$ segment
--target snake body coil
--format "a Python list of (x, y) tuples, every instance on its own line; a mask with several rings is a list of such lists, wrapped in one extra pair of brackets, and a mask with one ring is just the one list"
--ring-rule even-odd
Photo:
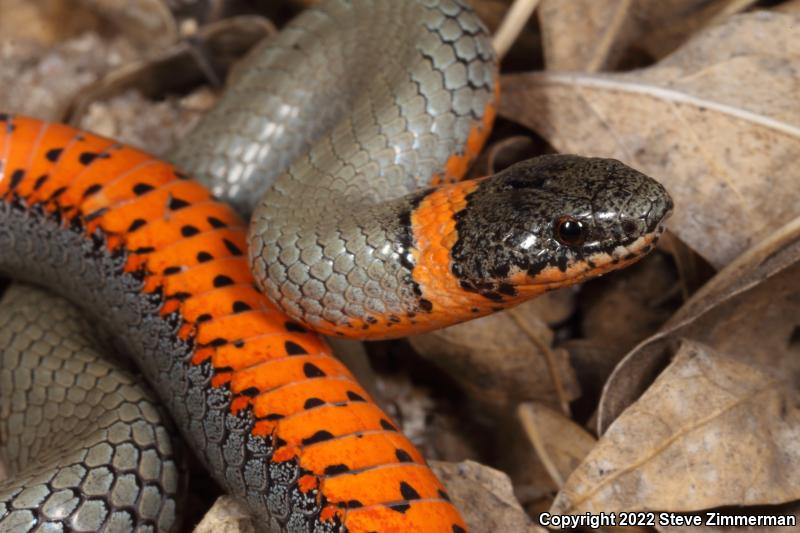
[[(630, 263), (652, 248), (672, 203), (657, 182), (615, 161), (554, 155), (527, 162), (482, 180), (456, 183), (482, 145), (492, 121), (495, 84), (490, 47), (481, 24), (459, 0), (395, 2), (331, 0), (305, 13), (255, 56), (218, 106), (174, 154), (174, 159), (244, 211), (256, 206), (249, 236), (243, 219), (174, 167), (137, 150), (68, 127), (0, 114), (0, 273), (43, 284), (76, 302), (114, 334), (121, 348), (133, 356), (203, 463), (226, 489), (246, 502), (264, 529), (298, 532), (434, 531), (458, 533), (467, 527), (421, 456), (309, 327), (333, 334), (368, 337), (394, 336), (441, 326), (497, 310), (553, 288), (568, 285)], [(344, 89), (327, 84), (319, 73), (332, 69), (342, 77), (355, 68)], [(97, 520), (106, 525), (113, 511), (106, 505)], [(272, 189), (260, 204), (254, 198), (271, 183)]]

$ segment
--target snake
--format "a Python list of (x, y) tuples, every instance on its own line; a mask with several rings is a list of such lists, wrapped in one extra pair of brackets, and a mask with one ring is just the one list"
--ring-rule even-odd
[[(216, 106), (164, 161), (122, 143), (64, 125), (6, 113), (0, 115), (0, 274), (45, 287), (68, 299), (99, 327), (117, 350), (133, 359), (172, 419), (162, 422), (146, 393), (115, 400), (144, 406), (125, 423), (146, 419), (155, 436), (176, 428), (217, 483), (247, 506), (261, 530), (277, 532), (466, 532), (467, 524), (420, 453), (333, 354), (321, 334), (366, 339), (393, 338), (442, 327), (507, 308), (531, 297), (627, 266), (653, 249), (673, 206), (668, 192), (655, 180), (615, 160), (553, 154), (522, 162), (485, 178), (461, 180), (490, 133), (498, 98), (497, 65), (486, 28), (462, 0), (327, 0), (305, 11), (248, 56)], [(141, 447), (135, 437), (123, 441), (132, 457), (159, 455), (161, 477), (149, 484), (151, 497), (161, 493), (167, 502), (144, 504), (144, 490), (117, 487), (127, 472), (107, 441), (116, 420), (110, 417), (77, 438), (77, 451), (48, 452), (50, 463), (74, 479), (60, 486), (38, 458), (28, 479), (36, 487), (14, 487), (0, 509), (0, 529), (26, 531), (167, 530), (174, 526), (176, 449), (164, 438)], [(95, 447), (113, 460), (96, 462), (111, 477), (101, 482), (85, 457)], [(34, 364), (6, 355), (12, 367)], [(35, 298), (29, 287), (10, 299)], [(56, 401), (46, 390), (35, 395), (45, 403)], [(29, 309), (19, 329), (35, 320)], [(81, 340), (62, 346), (73, 353)], [(22, 431), (36, 431), (32, 420)]]

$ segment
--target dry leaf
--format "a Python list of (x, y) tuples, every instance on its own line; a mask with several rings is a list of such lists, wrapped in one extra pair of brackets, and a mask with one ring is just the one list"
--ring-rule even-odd
[(3, 109), (13, 109), (15, 113), (26, 114), (46, 120), (62, 120), (64, 112), (74, 95), (98, 79), (121, 61), (129, 60), (135, 55), (122, 39), (104, 40), (95, 33), (85, 33), (78, 37), (72, 38), (47, 48), (35, 46), (5, 46), (0, 34), (0, 102)]
[[(65, 119), (76, 126), (92, 104), (108, 101), (134, 89), (149, 99), (158, 100), (170, 94), (179, 93), (214, 79), (230, 70), (229, 77), (235, 76), (233, 64), (256, 46), (258, 42), (276, 31), (271, 22), (263, 17), (243, 15), (213, 23), (203, 27), (193, 38), (192, 43), (180, 42), (147, 59), (139, 61), (129, 61), (121, 67), (110, 72), (102, 78), (75, 95)], [(198, 61), (197, 49), (203, 49), (203, 61)]]
[(508, 167), (517, 162), (539, 155), (537, 152), (537, 146), (531, 137), (526, 135), (515, 135), (492, 144), (483, 152), (486, 157), (486, 168), (482, 175), (487, 175), (496, 173)]
[(800, 14), (800, 0), (788, 0), (772, 8), (776, 11), (785, 13), (789, 13)]
[(777, 229), (771, 237), (739, 258), (715, 276), (690, 299), (657, 334), (640, 344), (621, 361), (606, 384), (599, 408), (598, 433), (603, 434), (611, 423), (643, 392), (668, 361), (673, 339), (687, 337), (711, 345), (729, 356), (779, 369), (788, 375), (798, 374), (800, 361), (790, 350), (800, 321), (800, 288), (797, 282), (800, 277), (800, 217), (782, 228)]
[(193, 533), (255, 533), (256, 530), (251, 517), (246, 507), (235, 499), (226, 495), (219, 497), (205, 515), (198, 525), (194, 528)]
[(535, 403), (525, 403), (518, 406), (517, 413), (525, 432), (548, 473), (557, 486), (561, 487), (572, 472), (582, 461), (595, 445), (596, 439), (583, 428), (559, 412), (541, 404)]
[(62, 0), (38, 0), (34, 2), (27, 0), (0, 0), (0, 40), (4, 47), (11, 46), (18, 46), (20, 41), (45, 47), (54, 45), (59, 42), (87, 31), (99, 29), (101, 21), (92, 13), (84, 9), (76, 9), (76, 6)]
[[(409, 341), (419, 354), (444, 368), (463, 388), (470, 397), (495, 412), (507, 412), (520, 401), (537, 400), (556, 405), (565, 405), (579, 396), (579, 389), (566, 351), (552, 348), (553, 333), (541, 316), (547, 302), (557, 302), (567, 297), (571, 303), (570, 291), (560, 296), (557, 291), (514, 309), (434, 332), (409, 337)], [(558, 312), (559, 307), (554, 306), (546, 312), (561, 318), (564, 314)], [(560, 309), (571, 309), (571, 304), (562, 303)]]
[(714, 269), (694, 251), (670, 231), (666, 231), (658, 242), (657, 248), (666, 252), (671, 256), (678, 274), (681, 294), (684, 302), (715, 274)]
[(461, 511), (472, 533), (490, 533), (503, 532), (526, 533), (547, 533), (544, 529), (535, 525), (523, 510), (514, 495), (511, 483), (507, 474), (472, 461), (465, 461), (460, 463), (430, 462), (432, 469), (445, 485), (452, 500)]
[(784, 503), (800, 498), (800, 486), (796, 482), (796, 469), (800, 461), (800, 392), (794, 384), (754, 365), (746, 364), (721, 354), (703, 344), (687, 341), (681, 347), (674, 360), (645, 393), (611, 425), (581, 466), (570, 477), (551, 508), (552, 513), (649, 510), (690, 511), (730, 505), (755, 505)]
[(670, 294), (677, 285), (673, 269), (667, 257), (662, 254), (653, 254), (622, 272), (614, 273), (584, 287), (580, 301), (581, 317), (581, 329), (584, 336), (597, 342), (602, 345), (614, 348), (616, 356), (614, 364), (637, 343), (656, 332), (661, 325), (670, 317), (677, 305), (667, 305)]
[(514, 487), (515, 495), (530, 516), (536, 517), (539, 513), (547, 511), (560, 487), (554, 482), (532, 445), (531, 441), (525, 431), (522, 419), (516, 415), (516, 410), (512, 409), (510, 413), (499, 416), (499, 424), (493, 429), (492, 440), (496, 448), (501, 450), (493, 462), (494, 466), (509, 474)]
[(573, 0), (566, 2), (559, 0), (544, 0), (537, 11), (542, 29), (545, 60), (548, 70), (567, 70), (591, 72), (618, 69), (632, 54), (645, 52), (652, 58), (659, 59), (674, 49), (689, 35), (712, 20), (734, 13), (752, 4), (756, 0), (661, 0), (657, 2), (650, 0)]
[(800, 16), (760, 11), (728, 18), (724, 24), (708, 28), (656, 66), (631, 73), (609, 75), (538, 73), (504, 76), (500, 114), (536, 130), (560, 151), (617, 158), (661, 180), (676, 200), (676, 211), (667, 226), (718, 269), (749, 247), (771, 234), (776, 226), (800, 213), (800, 118), (797, 96), (800, 92)]
[(173, 44), (178, 38), (177, 24), (170, 10), (162, 0), (128, 0), (124, 2), (117, 0), (78, 0), (83, 4), (112, 23), (120, 31), (142, 48), (152, 51), (156, 51), (163, 47)]

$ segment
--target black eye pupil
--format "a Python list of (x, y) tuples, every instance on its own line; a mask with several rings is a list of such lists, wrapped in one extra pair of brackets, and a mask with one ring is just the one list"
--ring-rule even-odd
[(582, 223), (570, 217), (563, 217), (557, 221), (556, 235), (557, 239), (564, 244), (573, 245), (581, 244), (584, 239), (584, 227)]

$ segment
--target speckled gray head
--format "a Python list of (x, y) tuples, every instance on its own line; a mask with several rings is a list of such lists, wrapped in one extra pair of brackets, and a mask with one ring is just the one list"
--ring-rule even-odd
[(663, 230), (663, 223), (672, 211), (673, 203), (665, 188), (655, 180), (615, 160), (564, 155), (549, 155), (521, 162), (485, 180), (468, 198), (467, 207), (456, 215), (458, 240), (452, 250), (453, 272), (460, 280), (463, 288), (502, 300), (504, 294), (509, 296), (572, 284), (630, 263), (650, 251)]

